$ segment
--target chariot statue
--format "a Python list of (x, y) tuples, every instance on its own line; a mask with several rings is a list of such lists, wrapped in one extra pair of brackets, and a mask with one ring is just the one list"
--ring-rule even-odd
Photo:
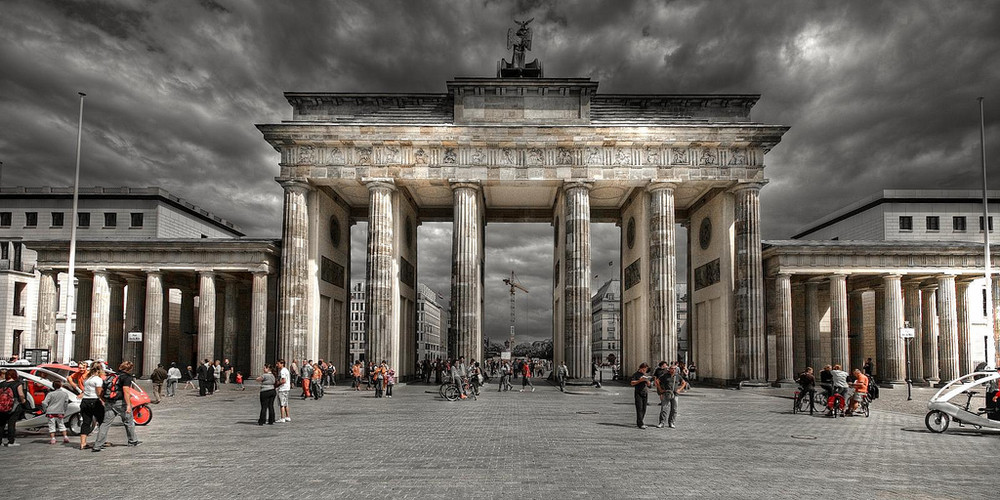
[(507, 38), (507, 50), (513, 50), (511, 63), (503, 58), (498, 62), (497, 76), (501, 78), (522, 77), (538, 78), (542, 77), (542, 64), (536, 59), (525, 64), (525, 52), (531, 49), (532, 31), (528, 24), (532, 22), (533, 18), (523, 22), (514, 20), (519, 27), (516, 31), (512, 28), (508, 29)]

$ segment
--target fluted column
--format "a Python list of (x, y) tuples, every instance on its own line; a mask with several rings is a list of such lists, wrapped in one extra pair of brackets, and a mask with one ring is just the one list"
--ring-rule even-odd
[(37, 318), (37, 333), (34, 348), (49, 349), (51, 358), (55, 360), (56, 332), (56, 310), (58, 297), (56, 293), (55, 281), (57, 273), (50, 269), (40, 271)]
[[(265, 362), (266, 353), (267, 307), (267, 285), (268, 275), (264, 272), (254, 272), (252, 283), (252, 305), (250, 349), (250, 367), (251, 373), (258, 373)], [(346, 371), (346, 367), (338, 368)]]
[(764, 326), (764, 294), (760, 235), (759, 192), (763, 183), (744, 183), (736, 186), (733, 190), (735, 197), (735, 356), (737, 380), (765, 381), (766, 376), (766, 340)]
[[(281, 183), (284, 189), (284, 214), (282, 239), (281, 280), (279, 285), (278, 310), (279, 325), (278, 330), (279, 347), (278, 358), (284, 358), (288, 362), (294, 359), (301, 359), (307, 357), (308, 309), (308, 214), (307, 199), (311, 188), (305, 180), (286, 180)], [(199, 347), (199, 360), (203, 358)], [(214, 291), (212, 300), (214, 305)]]
[(992, 367), (1000, 367), (1000, 278), (991, 277), (990, 282), (993, 283), (985, 286), (992, 286), (992, 300), (993, 326), (993, 341), (995, 360), (985, 360), (988, 362), (993, 361)]
[(918, 383), (923, 380), (922, 346), (923, 332), (921, 294), (918, 281), (911, 280), (903, 283), (904, 311), (904, 319), (915, 332), (915, 337), (908, 341), (903, 338), (904, 348), (909, 342), (909, 348), (906, 358), (909, 362), (910, 378), (913, 382)]
[(236, 360), (237, 310), (238, 287), (238, 283), (235, 279), (227, 277), (224, 282), (224, 318), (223, 341), (223, 358), (228, 358), (235, 366)]
[(481, 277), (483, 262), (484, 234), (482, 196), (481, 186), (477, 183), (465, 182), (456, 182), (451, 184), (453, 195), (453, 215), (451, 293), (451, 318), (454, 335), (455, 356), (465, 356), (467, 360), (472, 358), (479, 359), (482, 345), (482, 314), (483, 294)]
[(92, 292), (90, 346), (89, 358), (96, 360), (106, 360), (108, 352), (108, 339), (110, 307), (110, 289), (107, 272), (103, 270), (94, 270), (93, 275), (93, 285)]
[(215, 275), (212, 271), (201, 271), (199, 275), (199, 297), (198, 320), (198, 362), (207, 359), (215, 361), (216, 298)]
[(848, 294), (849, 333), (850, 363), (852, 368), (861, 368), (864, 364), (865, 360), (864, 345), (864, 309), (863, 296), (864, 290), (853, 290)]
[(110, 283), (110, 303), (109, 324), (107, 362), (114, 367), (119, 366), (122, 360), (123, 353), (125, 310), (125, 283), (119, 280)]
[(394, 316), (393, 299), (393, 281), (395, 277), (393, 258), (394, 254), (394, 231), (395, 225), (393, 203), (394, 184), (390, 181), (368, 181), (369, 199), (366, 278), (366, 332), (367, 336), (366, 359), (377, 361), (393, 359), (395, 342), (393, 337), (394, 323), (399, 319)]
[(923, 379), (931, 385), (935, 385), (940, 381), (939, 370), (939, 353), (938, 342), (939, 326), (937, 290), (937, 285), (924, 287), (921, 291), (922, 313), (921, 317), (923, 338), (921, 344), (922, 353)]
[[(142, 278), (127, 278), (127, 285), (126, 310), (125, 319), (126, 325), (125, 332), (142, 332), (145, 327), (145, 320), (146, 280)], [(143, 342), (128, 341), (126, 337), (123, 347), (122, 361), (131, 361), (137, 368), (142, 363)]]
[(806, 324), (805, 333), (806, 357), (808, 365), (812, 367), (818, 372), (828, 361), (822, 357), (820, 330), (820, 316), (818, 295), (819, 283), (814, 281), (807, 281), (805, 289)]
[(959, 376), (958, 341), (958, 323), (956, 297), (956, 281), (954, 275), (940, 275), (938, 279), (938, 289), (937, 293), (939, 325), (939, 338), (938, 343), (939, 351), (940, 377), (942, 382), (950, 382)]
[(874, 374), (877, 381), (886, 381), (886, 369), (884, 365), (886, 357), (884, 337), (885, 333), (886, 299), (886, 290), (884, 285), (880, 284), (874, 287), (875, 295), (874, 306), (875, 304), (875, 347), (876, 351), (875, 360), (875, 369)]
[(829, 284), (829, 291), (831, 315), (831, 358), (833, 363), (840, 364), (845, 370), (850, 371), (850, 364), (848, 337), (849, 333), (847, 299), (846, 276), (841, 274), (830, 275)]
[(74, 360), (81, 361), (89, 358), (90, 350), (90, 338), (92, 307), (92, 299), (93, 281), (91, 277), (87, 276), (79, 276), (77, 279), (76, 302), (76, 312), (74, 350)]
[(140, 373), (147, 377), (156, 367), (162, 360), (164, 322), (163, 313), (165, 300), (162, 273), (156, 270), (147, 271), (145, 293), (144, 348), (143, 362)]
[(792, 383), (795, 377), (794, 370), (794, 365), (792, 304), (790, 274), (781, 273), (776, 276), (775, 287), (777, 302), (775, 325), (777, 383)]
[(564, 309), (565, 313), (564, 324), (565, 331), (564, 356), (571, 377), (580, 378), (591, 376), (591, 330), (592, 326), (591, 287), (590, 196), (591, 183), (582, 182), (568, 182), (564, 185), (565, 231), (564, 260), (565, 264)]
[(971, 373), (974, 368), (970, 352), (971, 346), (971, 327), (970, 310), (971, 302), (968, 292), (971, 280), (964, 279), (956, 281), (956, 310), (957, 324), (958, 364), (959, 375)]
[(885, 369), (886, 381), (890, 383), (904, 383), (906, 376), (904, 341), (899, 337), (899, 331), (903, 326), (903, 301), (900, 275), (887, 275), (882, 278), (885, 286), (885, 312), (883, 333), (884, 349), (886, 360), (881, 364)]
[(649, 289), (649, 308), (650, 361), (664, 360), (670, 362), (677, 360), (677, 344), (676, 258), (674, 192), (676, 184), (664, 182), (653, 182), (648, 189), (650, 196), (648, 237), (650, 270)]

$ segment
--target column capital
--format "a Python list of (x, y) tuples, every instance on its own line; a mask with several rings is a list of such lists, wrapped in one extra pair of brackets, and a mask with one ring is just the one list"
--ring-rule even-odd
[(274, 179), (287, 191), (296, 191), (307, 192), (313, 188), (305, 178), (283, 178), (279, 177)]
[(213, 270), (200, 270), (202, 271), (198, 271), (199, 278), (206, 278), (214, 279), (217, 273)]
[(848, 278), (848, 275), (843, 273), (835, 273), (829, 275), (828, 278), (831, 281), (842, 281), (846, 283), (846, 279)]
[(250, 273), (255, 277), (265, 277), (269, 275), (270, 274), (266, 271), (260, 270), (255, 270)]
[(391, 178), (362, 178), (362, 183), (370, 190), (368, 191), (383, 190), (394, 191), (396, 188), (394, 180)]
[(102, 276), (107, 277), (109, 273), (106, 269), (102, 268), (97, 268), (93, 269), (88, 270), (95, 276), (101, 275)]
[(472, 189), (477, 191), (477, 192), (482, 190), (482, 185), (480, 181), (471, 180), (449, 179), (449, 186), (453, 191), (459, 189)]
[(749, 191), (757, 193), (767, 184), (767, 180), (763, 181), (738, 182), (729, 188), (729, 192), (734, 193), (738, 193), (742, 191)]
[(155, 275), (162, 276), (163, 272), (159, 269), (157, 268), (153, 268), (155, 269), (144, 269), (141, 271), (147, 275), (147, 276), (151, 275)]
[(46, 275), (54, 275), (59, 273), (56, 269), (48, 267), (36, 267), (36, 270), (40, 272), (41, 274)]
[(567, 191), (575, 189), (585, 189), (589, 192), (593, 187), (594, 182), (583, 180), (569, 180), (563, 182), (563, 190)]
[(787, 272), (779, 272), (774, 276), (778, 279), (788, 280), (790, 281), (792, 274), (793, 273)]
[(662, 190), (672, 190), (676, 189), (680, 182), (679, 180), (666, 179), (664, 180), (657, 180), (651, 181), (647, 186), (645, 191), (653, 193), (651, 192)]
[(881, 278), (885, 281), (901, 281), (903, 275), (899, 274), (889, 273), (890, 274), (885, 274), (881, 275)]

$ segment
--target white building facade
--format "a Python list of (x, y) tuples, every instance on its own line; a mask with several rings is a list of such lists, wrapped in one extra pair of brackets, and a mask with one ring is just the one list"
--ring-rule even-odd
[(447, 353), (443, 350), (442, 333), (447, 331), (444, 321), (445, 315), (439, 301), (439, 295), (423, 283), (418, 283), (417, 292), (417, 345), (418, 361), (428, 360), (432, 361), (439, 358), (445, 358)]
[(350, 299), (350, 323), (349, 354), (351, 363), (361, 360), (365, 360), (365, 282), (362, 280), (355, 280), (351, 282)]

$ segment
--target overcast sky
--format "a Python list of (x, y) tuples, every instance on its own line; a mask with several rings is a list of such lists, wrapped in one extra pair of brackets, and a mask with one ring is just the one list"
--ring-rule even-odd
[[(1000, 94), (1000, 2), (757, 1), (753, 2), (525, 2), (475, 1), (425, 2), (49, 1), (0, 1), (0, 156), (3, 186), (71, 186), (80, 90), (87, 93), (81, 186), (160, 186), (235, 223), (252, 237), (280, 236), (282, 189), (274, 182), (279, 158), (253, 125), (291, 118), (282, 91), (395, 92), (445, 92), (445, 81), (455, 76), (493, 76), (498, 58), (510, 57), (503, 45), (513, 19), (535, 18), (532, 57), (540, 58), (549, 77), (593, 77), (605, 93), (761, 93), (753, 120), (792, 127), (765, 160), (770, 183), (762, 192), (763, 238), (786, 238), (805, 223), (878, 190), (894, 188), (981, 188), (977, 96), (986, 96), (987, 138), (993, 187), (1000, 187)], [(532, 293), (519, 297), (519, 327), (529, 339), (548, 337), (551, 330), (551, 228), (547, 225), (491, 224), (487, 236), (487, 335), (500, 336), (507, 325), (506, 293), (499, 280), (513, 268)], [(419, 229), (420, 279), (447, 297), (449, 280), (450, 224), (426, 224)], [(618, 271), (618, 228), (604, 223), (593, 229), (595, 288)], [(364, 276), (363, 252), (356, 251), (352, 277)], [(364, 248), (364, 224), (354, 227), (354, 248)]]

